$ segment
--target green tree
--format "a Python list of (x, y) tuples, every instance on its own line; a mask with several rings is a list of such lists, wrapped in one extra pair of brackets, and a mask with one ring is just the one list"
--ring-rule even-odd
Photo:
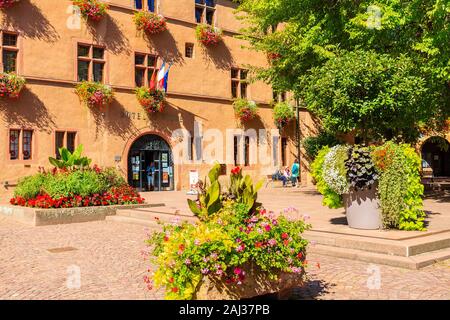
[(419, 134), (419, 128), (425, 125), (439, 126), (450, 114), (450, 2), (446, 0), (415, 0), (405, 1), (397, 0), (361, 1), (347, 0), (241, 0), (237, 15), (247, 22), (248, 27), (242, 30), (242, 38), (247, 39), (253, 49), (267, 53), (270, 61), (268, 68), (254, 68), (258, 77), (269, 83), (277, 90), (292, 91), (305, 102), (307, 107), (321, 119), (326, 129), (336, 132), (352, 132), (364, 138), (398, 138), (402, 140), (415, 140)]

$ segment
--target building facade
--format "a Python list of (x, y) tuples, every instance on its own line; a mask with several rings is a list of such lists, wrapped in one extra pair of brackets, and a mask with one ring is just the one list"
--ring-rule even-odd
[[(267, 63), (267, 56), (243, 48), (245, 42), (236, 38), (242, 25), (234, 14), (235, 4), (228, 0), (149, 0), (110, 0), (107, 15), (97, 22), (83, 20), (70, 0), (20, 0), (11, 7), (1, 11), (1, 71), (16, 73), (26, 79), (26, 84), (18, 99), (0, 99), (0, 141), (3, 146), (0, 150), (0, 164), (1, 201), (5, 201), (11, 194), (18, 178), (35, 173), (41, 167), (49, 167), (48, 158), (58, 156), (58, 147), (65, 146), (71, 150), (81, 143), (84, 147), (84, 154), (100, 166), (113, 166), (119, 169), (131, 184), (144, 190), (147, 186), (145, 169), (153, 161), (157, 171), (156, 190), (181, 190), (190, 188), (190, 178), (204, 177), (213, 160), (219, 161), (227, 173), (236, 165), (244, 166), (245, 171), (256, 177), (266, 176), (282, 165), (291, 165), (298, 153), (295, 141), (299, 134), (294, 122), (280, 132), (274, 124), (271, 102), (275, 98), (284, 99), (284, 95), (274, 95), (270, 86), (260, 82), (249, 82), (248, 65), (263, 66)], [(134, 90), (138, 86), (148, 86), (152, 74), (164, 63), (171, 66), (164, 112), (148, 114), (138, 103)], [(107, 108), (90, 108), (81, 103), (74, 86), (82, 80), (98, 81), (111, 86), (116, 96)], [(137, 30), (132, 18), (138, 10), (156, 11), (167, 19), (167, 31), (150, 36)], [(243, 125), (235, 117), (232, 102), (236, 97), (244, 97), (255, 102), (259, 107), (259, 117)], [(196, 41), (195, 30), (199, 23), (208, 23), (223, 30), (223, 41), (214, 47), (205, 47)], [(300, 110), (301, 136), (307, 135), (315, 130), (314, 121), (306, 111)], [(302, 167), (303, 182), (308, 182), (305, 163)]]

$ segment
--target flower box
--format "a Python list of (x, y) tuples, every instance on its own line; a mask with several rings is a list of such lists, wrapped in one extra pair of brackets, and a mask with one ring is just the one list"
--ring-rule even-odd
[(14, 98), (18, 98), (20, 93), (24, 86), (26, 82), (24, 78), (12, 73), (0, 73), (0, 97)]
[(137, 99), (140, 104), (148, 113), (152, 113), (161, 112), (164, 110), (165, 100), (165, 93), (163, 90), (155, 89), (151, 89), (144, 87), (140, 87), (135, 89)]
[(81, 15), (85, 18), (91, 20), (95, 22), (100, 21), (106, 14), (108, 8), (108, 4), (105, 3), (98, 0), (74, 0), (72, 4), (78, 7), (79, 7)]
[(136, 26), (138, 31), (143, 31), (149, 34), (157, 34), (166, 30), (167, 30), (167, 26), (165, 18), (161, 15), (152, 12), (144, 11), (139, 11), (133, 16), (133, 20)]
[(247, 270), (246, 273), (247, 277), (244, 283), (240, 285), (226, 283), (223, 279), (216, 277), (204, 277), (197, 288), (194, 299), (199, 300), (234, 300), (247, 299), (270, 294), (277, 294), (278, 299), (288, 299), (293, 288), (302, 286), (304, 282), (305, 273), (303, 269), (300, 273), (277, 272), (277, 279), (270, 279), (267, 273), (261, 270), (261, 268), (253, 264), (246, 264), (243, 269)]
[(84, 81), (76, 86), (76, 92), (79, 97), (87, 106), (92, 107), (101, 107), (106, 106), (111, 103), (114, 96), (113, 91), (111, 87), (100, 83)]
[(222, 31), (219, 29), (215, 27), (206, 24), (202, 24), (197, 26), (196, 30), (196, 34), (197, 40), (206, 46), (212, 46), (216, 45), (220, 42), (222, 41)]
[(247, 99), (239, 98), (241, 99), (236, 99), (233, 103), (233, 107), (235, 112), (235, 116), (242, 122), (246, 122), (251, 120), (257, 117), (258, 113), (258, 108), (256, 104), (252, 101), (248, 101)]
[(12, 7), (15, 3), (19, 2), (21, 0), (0, 0), (0, 9), (4, 9)]
[(295, 118), (295, 114), (293, 109), (292, 106), (285, 102), (280, 102), (275, 105), (273, 111), (273, 115), (275, 123), (276, 126), (281, 129), (288, 125), (289, 122), (291, 121)]

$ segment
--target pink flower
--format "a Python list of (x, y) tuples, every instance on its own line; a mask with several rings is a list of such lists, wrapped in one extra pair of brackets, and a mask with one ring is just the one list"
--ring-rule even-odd
[(277, 242), (276, 240), (272, 238), (272, 240), (271, 238), (268, 242), (269, 245), (273, 247), (274, 246), (278, 243)]
[(267, 224), (265, 227), (264, 227), (267, 232), (271, 231), (271, 226)]
[(242, 269), (241, 269), (237, 267), (235, 268), (234, 269), (234, 274), (238, 275), (242, 273)]
[(243, 244), (239, 245), (237, 248), (236, 246), (236, 251), (239, 252), (240, 252), (244, 251), (245, 247), (245, 246), (246, 245)]

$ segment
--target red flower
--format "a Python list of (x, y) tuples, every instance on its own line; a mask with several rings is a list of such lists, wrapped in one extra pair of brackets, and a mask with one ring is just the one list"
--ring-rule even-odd
[(284, 245), (287, 246), (288, 246), (289, 242), (290, 241), (286, 239), (286, 240), (283, 241)]
[(180, 244), (179, 246), (179, 250), (184, 251), (185, 249), (185, 245), (184, 244)]
[(178, 291), (178, 289), (179, 288), (176, 287), (172, 288), (172, 292), (175, 293), (179, 292)]
[(269, 225), (267, 225), (264, 227), (267, 232), (271, 231), (271, 226)]
[(290, 236), (286, 233), (282, 233), (281, 237), (283, 238), (281, 239), (286, 239)]
[(231, 172), (232, 175), (237, 175), (241, 172), (241, 168), (240, 167), (236, 167), (232, 169)]
[(174, 278), (172, 276), (169, 280), (169, 283), (173, 283), (174, 282)]
[(301, 252), (297, 254), (297, 258), (300, 259), (304, 258), (303, 257), (303, 256), (302, 252)]
[(259, 241), (255, 243), (255, 247), (257, 248), (261, 248), (263, 245), (263, 243)]

